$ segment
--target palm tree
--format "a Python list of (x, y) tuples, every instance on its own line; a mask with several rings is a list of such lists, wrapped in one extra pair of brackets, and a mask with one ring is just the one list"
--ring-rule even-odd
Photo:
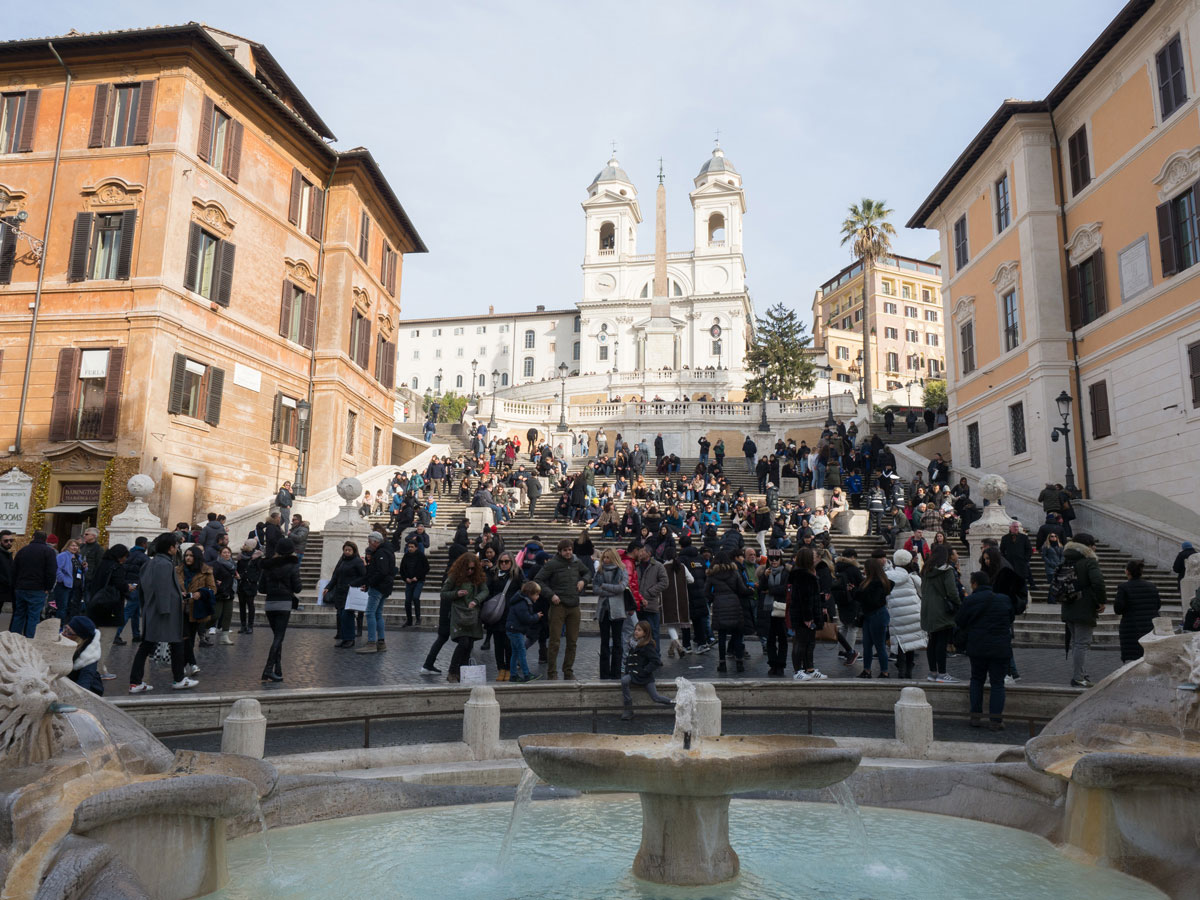
[(885, 207), (885, 201), (875, 201), (864, 197), (860, 204), (852, 204), (841, 229), (843, 245), (850, 244), (853, 256), (862, 261), (864, 270), (863, 293), (863, 373), (869, 417), (873, 408), (873, 390), (870, 342), (871, 331), (870, 304), (873, 294), (873, 268), (878, 260), (889, 255), (891, 251), (891, 239), (896, 233), (894, 227), (887, 220), (893, 211)]

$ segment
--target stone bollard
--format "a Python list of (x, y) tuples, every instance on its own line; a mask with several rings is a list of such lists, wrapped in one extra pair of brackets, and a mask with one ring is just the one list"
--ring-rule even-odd
[(259, 759), (264, 758), (267, 720), (261, 711), (259, 702), (255, 699), (245, 698), (236, 701), (229, 715), (223, 722), (221, 752), (237, 754)]
[(494, 689), (489, 686), (474, 686), (464, 709), (463, 730), (463, 741), (469, 746), (473, 759), (484, 760), (498, 758), (500, 750), (500, 705), (496, 699)]
[(927, 702), (925, 692), (919, 687), (906, 687), (902, 689), (900, 698), (894, 707), (895, 730), (896, 738), (917, 757), (925, 757), (933, 740), (933, 713), (931, 705)]
[(722, 728), (722, 705), (717, 695), (715, 687), (712, 683), (702, 682), (695, 684), (696, 700), (696, 720), (699, 737), (720, 737)]

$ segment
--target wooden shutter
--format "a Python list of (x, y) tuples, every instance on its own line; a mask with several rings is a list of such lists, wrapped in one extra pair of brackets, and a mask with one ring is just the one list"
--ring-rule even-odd
[(68, 270), (68, 281), (73, 282), (84, 281), (87, 277), (87, 264), (90, 245), (93, 218), (91, 213), (87, 212), (76, 213), (72, 236), (72, 242), (69, 259)]
[(244, 127), (242, 123), (235, 121), (231, 119), (229, 125), (230, 132), (225, 151), (226, 157), (222, 168), (227, 177), (236, 184), (239, 179)]
[(284, 279), (282, 288), (281, 307), (279, 330), (280, 336), (289, 337), (289, 326), (292, 314), (292, 300), (294, 291), (292, 284), (289, 280)]
[(140, 90), (139, 105), (135, 125), (133, 143), (137, 145), (144, 145), (149, 143), (153, 104), (156, 81), (145, 81), (140, 83)]
[(388, 269), (390, 248), (388, 243), (385, 239), (382, 243), (381, 260), (380, 281), (386, 288), (388, 279)]
[(300, 343), (311, 351), (315, 345), (316, 313), (317, 307), (315, 294), (306, 293), (303, 297), (301, 320)]
[(322, 232), (324, 207), (324, 191), (314, 186), (311, 190), (310, 199), (309, 221), (307, 225), (307, 232), (314, 239), (320, 241), (322, 237)]
[(212, 99), (206, 96), (203, 101), (198, 141), (197, 154), (201, 160), (207, 163), (212, 163), (210, 158), (212, 138), (212, 125), (214, 113), (214, 103)]
[(230, 301), (233, 277), (234, 261), (236, 246), (227, 241), (221, 241), (217, 248), (216, 270), (215, 274), (216, 282), (213, 297), (214, 302), (226, 307), (230, 306)]
[(384, 350), (386, 363), (384, 372), (383, 385), (389, 390), (393, 389), (395, 385), (396, 342), (385, 342)]
[(17, 237), (14, 229), (17, 224), (15, 217), (0, 218), (0, 284), (10, 284), (15, 264)]
[(376, 380), (382, 382), (383, 378), (384, 354), (384, 339), (381, 333), (376, 339), (376, 362), (374, 372)]
[(355, 349), (355, 361), (362, 369), (367, 369), (369, 364), (370, 348), (370, 326), (369, 321), (365, 316), (361, 316), (359, 323), (359, 327), (357, 345)]
[(1111, 432), (1107, 386), (1106, 381), (1099, 381), (1089, 386), (1089, 390), (1092, 424), (1092, 438), (1096, 439), (1109, 436)]
[(115, 277), (118, 280), (126, 280), (130, 279), (131, 257), (134, 242), (137, 214), (135, 209), (122, 212), (121, 243)]
[(291, 188), (289, 206), (288, 219), (291, 224), (296, 225), (300, 225), (299, 220), (303, 179), (298, 169), (294, 168), (292, 174)]
[(207, 388), (204, 416), (204, 421), (211, 426), (215, 426), (219, 424), (221, 412), (225, 374), (224, 370), (213, 366), (209, 366), (206, 374)]
[(1069, 266), (1067, 275), (1068, 285), (1068, 299), (1069, 327), (1072, 331), (1080, 327), (1082, 319), (1082, 297), (1080, 272), (1078, 266)]
[(1102, 250), (1097, 250), (1092, 257), (1094, 301), (1095, 319), (1107, 312), (1106, 281), (1106, 272), (1104, 262), (1104, 254)]
[(125, 348), (116, 347), (109, 350), (108, 365), (103, 407), (98, 439), (105, 441), (116, 440), (119, 421), (120, 398), (122, 389)]
[(54, 441), (67, 441), (70, 437), (73, 391), (78, 373), (80, 351), (75, 348), (62, 348), (59, 353), (53, 397), (49, 433), (49, 440)]
[(272, 444), (281, 442), (281, 423), (282, 401), (283, 396), (281, 392), (277, 392), (274, 399), (273, 408), (273, 414), (270, 440)]
[(173, 357), (172, 369), (168, 403), (168, 414), (181, 414), (183, 409), (183, 398), (186, 369), (186, 357), (182, 354), (176, 353)]
[(41, 90), (28, 90), (25, 96), (25, 106), (21, 124), (21, 129), (17, 151), (22, 152), (30, 152), (33, 148), (34, 135)]
[(189, 226), (188, 246), (185, 265), (184, 282), (185, 290), (197, 291), (200, 257), (202, 230), (198, 224), (192, 222)]
[(1172, 276), (1178, 270), (1175, 235), (1173, 229), (1170, 203), (1169, 201), (1156, 207), (1156, 214), (1159, 237), (1162, 274), (1164, 278)]
[(1200, 342), (1189, 345), (1188, 350), (1189, 371), (1192, 394), (1192, 408), (1200, 408)]
[(108, 106), (110, 90), (110, 84), (97, 84), (95, 91), (94, 102), (88, 144), (88, 148), (97, 148), (105, 146), (105, 135), (108, 116)]

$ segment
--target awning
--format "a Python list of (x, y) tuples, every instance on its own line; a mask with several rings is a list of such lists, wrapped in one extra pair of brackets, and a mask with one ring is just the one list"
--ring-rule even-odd
[(77, 514), (87, 512), (98, 508), (94, 505), (68, 505), (64, 504), (44, 509), (43, 513)]

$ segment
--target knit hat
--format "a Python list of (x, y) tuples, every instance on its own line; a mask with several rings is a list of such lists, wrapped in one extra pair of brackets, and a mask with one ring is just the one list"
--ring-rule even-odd
[(293, 555), (295, 551), (294, 544), (291, 539), (286, 537), (279, 540), (276, 545), (276, 555), (283, 557)]
[(1194, 549), (1193, 544), (1189, 541), (1183, 541), (1181, 547), (1182, 550), (1189, 550)]
[(904, 549), (897, 549), (893, 555), (893, 565), (899, 568), (903, 568), (909, 565), (912, 561), (912, 554), (908, 551)]
[(68, 621), (67, 626), (75, 635), (87, 641), (92, 639), (96, 632), (96, 626), (89, 617), (78, 615), (73, 617)]
[(368, 536), (368, 541), (374, 542), (381, 543), (385, 540), (384, 535), (377, 531), (372, 531)]
[(1078, 532), (1070, 539), (1075, 542), (1089, 547), (1093, 547), (1097, 541), (1091, 534), (1084, 532)]

